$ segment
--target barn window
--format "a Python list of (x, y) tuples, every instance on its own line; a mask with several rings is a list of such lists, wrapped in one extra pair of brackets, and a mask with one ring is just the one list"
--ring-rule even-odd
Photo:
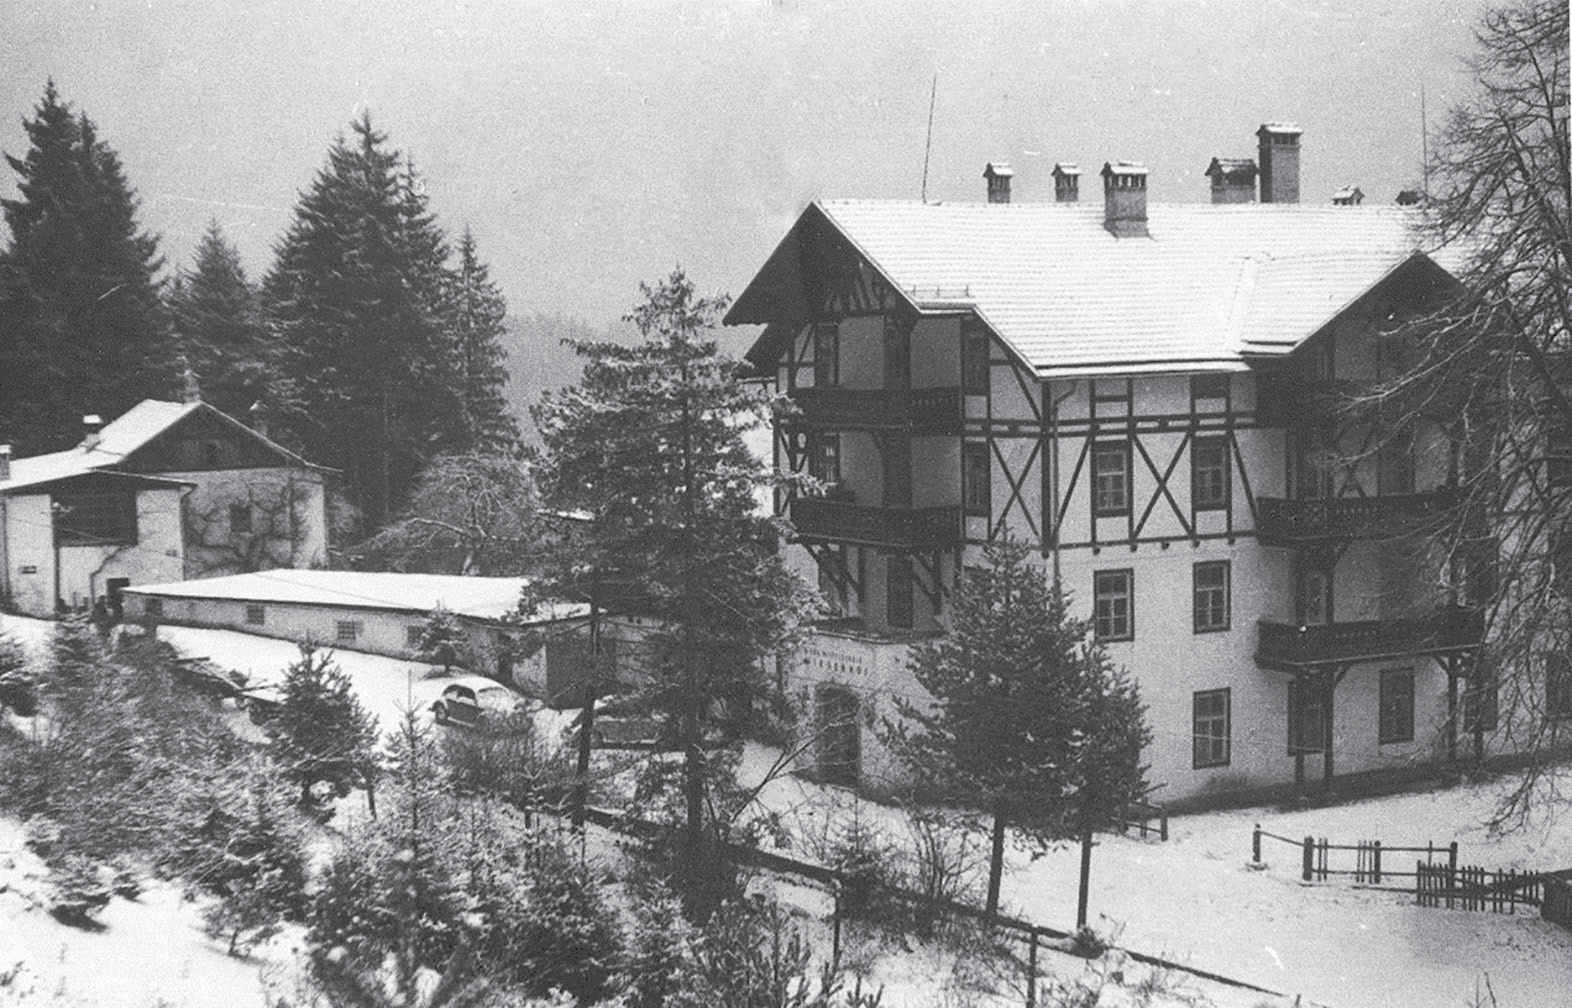
[(356, 643), (362, 630), (362, 624), (358, 621), (336, 621), (335, 640), (340, 643)]
[(248, 603), (245, 608), (245, 622), (250, 625), (264, 625), (266, 616), (265, 605), (254, 603)]
[(54, 498), (55, 529), (57, 541), (61, 546), (130, 545), (138, 542), (135, 495), (128, 491), (60, 495)]
[(245, 503), (231, 503), (228, 509), (230, 530), (232, 535), (247, 535), (253, 532), (252, 512), (250, 506)]

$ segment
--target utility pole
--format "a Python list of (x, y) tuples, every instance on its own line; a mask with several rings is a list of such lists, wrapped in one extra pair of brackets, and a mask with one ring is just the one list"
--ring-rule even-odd
[(598, 567), (591, 576), (589, 624), (590, 634), (590, 652), (589, 671), (581, 685), (582, 714), (581, 713), (573, 819), (574, 828), (582, 833), (585, 823), (593, 740), (594, 710), (598, 695), (600, 640), (600, 573)]

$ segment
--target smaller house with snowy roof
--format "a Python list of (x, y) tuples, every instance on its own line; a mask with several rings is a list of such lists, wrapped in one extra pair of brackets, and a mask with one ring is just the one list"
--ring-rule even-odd
[(46, 618), (63, 609), (84, 609), (100, 604), (118, 613), (121, 590), (130, 585), (277, 567), (320, 567), (327, 557), (324, 471), (267, 438), (265, 428), (254, 429), (204, 403), (145, 400), (105, 426), (97, 416), (84, 417), (83, 441), (72, 449), (12, 461), (7, 445), (0, 448), (0, 596), (18, 612)]
[[(589, 605), (576, 602), (524, 601), (530, 583), (525, 578), (344, 571), (275, 569), (200, 580), (135, 586), (125, 589), (127, 616), (148, 622), (229, 630), (404, 659), (417, 659), (430, 615), (440, 608), (461, 627), (465, 644), (462, 664), (553, 702), (571, 702), (575, 687), (590, 670)], [(627, 638), (626, 622), (605, 620), (597, 650), (605, 678), (612, 678), (618, 640)]]

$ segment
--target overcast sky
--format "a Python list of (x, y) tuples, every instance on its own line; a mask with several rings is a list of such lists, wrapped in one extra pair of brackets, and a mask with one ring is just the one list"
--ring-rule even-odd
[[(564, 312), (605, 324), (637, 301), (637, 285), (682, 264), (705, 291), (740, 292), (805, 203), (819, 197), (918, 198), (931, 85), (938, 74), (928, 198), (980, 200), (984, 162), (1002, 158), (1016, 165), (1016, 200), (1051, 199), (1053, 162), (1078, 161), (1090, 174), (1110, 158), (1146, 161), (1154, 203), (1207, 200), (1203, 171), (1211, 156), (1254, 156), (1254, 129), (1265, 120), (1297, 122), (1303, 129), (1303, 201), (1324, 202), (1345, 182), (1361, 185), (1370, 202), (1385, 203), (1420, 177), (1420, 84), (1425, 85), (1432, 131), (1445, 108), (1469, 90), (1463, 68), (1481, 0), (1102, 0), (859, 2), (824, 0), (556, 0), (100, 0), (0, 0), (0, 148), (16, 156), (27, 149), (23, 129), (49, 76), (121, 156), (170, 267), (186, 262), (209, 217), (215, 215), (259, 277), (300, 193), (323, 163), (329, 142), (364, 107), (424, 174), (433, 209), (451, 233), (470, 225), (514, 312)], [(14, 175), (6, 169), (0, 195), (14, 195)]]

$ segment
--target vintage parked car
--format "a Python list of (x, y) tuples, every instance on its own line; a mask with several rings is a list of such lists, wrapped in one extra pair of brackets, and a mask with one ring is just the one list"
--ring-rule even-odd
[(525, 701), (523, 697), (494, 680), (482, 676), (468, 675), (459, 677), (445, 687), (441, 696), (431, 707), (435, 720), (440, 724), (452, 723), (474, 725), (486, 717), (505, 717), (525, 710)]

